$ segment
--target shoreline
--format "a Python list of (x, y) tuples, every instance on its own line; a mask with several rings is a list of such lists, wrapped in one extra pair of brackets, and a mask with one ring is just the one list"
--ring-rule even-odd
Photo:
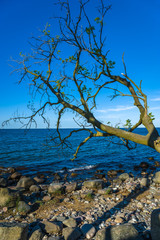
[[(148, 173), (145, 166), (145, 174), (139, 177), (123, 172), (118, 173), (112, 170), (105, 177), (103, 172), (97, 172), (88, 180), (76, 180), (76, 176), (72, 176), (72, 180), (65, 179), (58, 175), (54, 176), (54, 180), (50, 183), (46, 176), (42, 174), (33, 178), (24, 176), (14, 168), (10, 168), (10, 173), (8, 173), (8, 182), (4, 177), (1, 171), (0, 186), (0, 205), (0, 223), (8, 222), (14, 224), (23, 223), (29, 225), (28, 235), (27, 240), (34, 232), (34, 226), (35, 224), (44, 237), (38, 239), (48, 240), (50, 236), (59, 239), (66, 239), (64, 232), (67, 227), (81, 229), (78, 230), (80, 235), (77, 239), (85, 239), (83, 230), (83, 226), (89, 224), (93, 227), (93, 236), (87, 239), (94, 239), (99, 240), (98, 232), (107, 229), (118, 226), (127, 226), (134, 227), (136, 234), (143, 239), (151, 239), (151, 214), (153, 210), (159, 208), (160, 196), (160, 184), (155, 182), (155, 173)], [(61, 225), (60, 229), (57, 227), (51, 227), (60, 230), (48, 230), (48, 224)], [(68, 226), (64, 222), (68, 220), (75, 223)]]

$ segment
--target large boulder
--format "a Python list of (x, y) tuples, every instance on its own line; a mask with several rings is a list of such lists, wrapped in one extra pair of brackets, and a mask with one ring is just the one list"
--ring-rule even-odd
[(74, 218), (71, 218), (64, 220), (63, 223), (65, 226), (70, 227), (76, 227), (77, 225), (77, 223), (75, 219)]
[(42, 240), (44, 235), (41, 230), (42, 229), (35, 229), (37, 230), (33, 231), (29, 239), (30, 240)]
[(81, 235), (82, 234), (80, 230), (78, 229), (80, 228), (75, 227), (77, 228), (68, 227), (66, 228), (64, 228), (62, 232), (62, 236), (63, 235), (65, 240), (77, 240)]
[(0, 239), (3, 240), (27, 240), (28, 230), (28, 224), (24, 223), (13, 223), (5, 222), (1, 222), (0, 225)]
[(3, 206), (14, 207), (16, 204), (17, 199), (20, 198), (19, 192), (15, 191), (12, 191), (7, 188), (0, 188), (0, 206), (3, 207)]
[(119, 225), (110, 227), (106, 229), (100, 230), (97, 232), (96, 236), (96, 240), (123, 240), (140, 240), (140, 238), (138, 232), (132, 224), (130, 224), (126, 223), (126, 224)]
[(103, 187), (103, 181), (98, 179), (94, 180), (92, 180), (84, 181), (83, 186), (89, 189), (102, 189)]
[(31, 186), (35, 184), (35, 183), (33, 179), (29, 177), (22, 177), (17, 184), (17, 188), (25, 188), (27, 191), (30, 187)]
[(64, 189), (63, 183), (51, 183), (48, 188), (48, 193), (52, 193), (50, 194), (55, 193), (59, 193), (59, 194), (63, 193)]
[(55, 222), (45, 221), (43, 222), (45, 231), (49, 234), (58, 234), (62, 231), (63, 225), (61, 222)]
[(160, 184), (160, 171), (158, 171), (158, 173), (157, 171), (153, 180), (154, 182)]
[(152, 240), (158, 240), (160, 237), (160, 209), (157, 209), (153, 210), (153, 211), (151, 215), (151, 232)]

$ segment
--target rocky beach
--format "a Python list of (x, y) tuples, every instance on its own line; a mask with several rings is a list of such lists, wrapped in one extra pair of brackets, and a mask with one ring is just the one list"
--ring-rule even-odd
[(27, 176), (23, 175), (19, 168), (1, 168), (0, 189), (0, 239), (5, 240), (63, 240), (90, 239), (101, 240), (105, 239), (110, 240), (145, 240), (149, 239), (156, 240), (160, 239), (160, 204), (160, 173), (156, 168), (159, 162), (154, 162), (151, 167), (146, 162), (141, 162), (139, 166), (142, 170), (140, 176), (135, 176), (131, 173), (127, 173), (122, 170), (110, 170), (106, 173), (102, 170), (96, 170), (94, 175), (85, 180), (80, 177), (77, 172), (70, 173), (70, 179), (66, 173), (67, 169), (63, 176), (57, 173), (52, 174), (52, 176), (37, 173), (37, 176)]

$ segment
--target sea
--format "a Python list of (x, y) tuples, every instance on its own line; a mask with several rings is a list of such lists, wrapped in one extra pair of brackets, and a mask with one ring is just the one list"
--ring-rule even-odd
[[(90, 176), (96, 171), (102, 172), (102, 171), (107, 173), (108, 170), (117, 170), (122, 169), (126, 172), (134, 174), (141, 174), (142, 169), (135, 167), (140, 165), (141, 162), (147, 162), (152, 169), (155, 161), (160, 161), (160, 153), (157, 152), (149, 147), (142, 145), (137, 145), (137, 147), (129, 151), (125, 146), (121, 146), (122, 141), (118, 141), (117, 144), (113, 143), (114, 139), (102, 138), (94, 138), (90, 140), (80, 148), (79, 152), (76, 159), (72, 161), (73, 156), (79, 143), (83, 141), (89, 134), (83, 131), (73, 134), (64, 147), (55, 146), (53, 139), (57, 134), (55, 129), (30, 129), (26, 130), (22, 129), (0, 129), (0, 167), (13, 167), (21, 170), (23, 174), (36, 176), (39, 173), (54, 174), (56, 173), (63, 174), (67, 171), (69, 173), (75, 172), (83, 178)], [(63, 138), (68, 135), (72, 129), (60, 129)], [(138, 128), (136, 132), (143, 135), (147, 134), (146, 129), (142, 128)], [(160, 168), (156, 169), (160, 171)], [(158, 129), (159, 133), (160, 129)]]

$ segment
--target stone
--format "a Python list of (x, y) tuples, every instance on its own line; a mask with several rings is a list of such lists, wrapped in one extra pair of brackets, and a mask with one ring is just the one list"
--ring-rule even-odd
[(36, 177), (33, 178), (36, 182), (40, 184), (43, 183), (44, 183), (45, 180), (42, 178), (40, 178), (36, 176)]
[(123, 181), (126, 181), (124, 180), (129, 179), (129, 174), (127, 173), (122, 173), (121, 176), (120, 174), (118, 178)]
[(14, 172), (10, 177), (10, 179), (16, 180), (14, 179), (21, 179), (19, 178), (23, 175), (22, 174), (18, 172)]
[(43, 197), (42, 200), (46, 202), (51, 200), (51, 197), (47, 195)]
[(26, 213), (25, 214), (29, 212), (30, 212), (31, 208), (28, 204), (23, 201), (19, 201), (18, 203), (17, 210), (22, 213)]
[(91, 224), (85, 224), (83, 225), (82, 225), (81, 229), (82, 233), (84, 236), (85, 237), (88, 239), (89, 239), (93, 238), (96, 232), (96, 231), (95, 227)]
[(83, 186), (90, 189), (102, 189), (103, 187), (103, 181), (98, 179), (94, 180), (92, 180), (84, 181)]
[(0, 239), (3, 240), (27, 240), (28, 230), (28, 226), (29, 228), (28, 224), (24, 223), (20, 223), (16, 222), (18, 223), (1, 222), (0, 225)]
[(147, 178), (142, 178), (140, 181), (141, 188), (142, 187), (148, 187), (149, 186), (149, 182)]
[(109, 170), (107, 173), (108, 176), (111, 177), (116, 177), (117, 175), (117, 171), (115, 170)]
[(15, 191), (12, 191), (7, 188), (0, 188), (0, 206), (3, 207), (3, 206), (14, 207), (16, 205), (16, 201), (19, 197), (19, 192)]
[(77, 226), (77, 223), (75, 219), (74, 218), (70, 218), (65, 220), (64, 219), (63, 224), (68, 227), (73, 227), (73, 228)]
[(123, 218), (120, 216), (116, 216), (115, 221), (117, 223), (123, 223)]
[(34, 231), (33, 232), (30, 237), (29, 240), (42, 240), (42, 239), (44, 235), (41, 230), (42, 229), (37, 229)]
[(65, 187), (65, 191), (68, 193), (70, 193), (76, 190), (77, 188), (77, 182), (71, 182), (73, 183), (66, 184)]
[(63, 224), (60, 222), (55, 222), (45, 221), (43, 222), (45, 230), (48, 234), (59, 234), (62, 230)]
[(153, 180), (154, 182), (160, 184), (160, 171), (158, 171), (158, 173), (157, 171)]
[(132, 224), (131, 224), (125, 223), (127, 224), (118, 225), (110, 227), (106, 229), (106, 239), (109, 240), (138, 240), (140, 239), (139, 236), (138, 232)]
[(42, 189), (38, 186), (36, 185), (31, 185), (29, 189), (29, 191), (34, 192), (38, 192)]
[(153, 210), (153, 211), (151, 215), (151, 232), (152, 240), (158, 240), (160, 237), (160, 209), (157, 209)]
[(34, 180), (29, 177), (22, 177), (17, 184), (17, 188), (26, 188), (24, 189), (28, 190), (32, 184), (33, 186), (35, 182), (34, 181)]
[(106, 238), (106, 229), (103, 229), (99, 230), (96, 234), (95, 240), (107, 240), (105, 239), (110, 240)]
[(6, 179), (2, 178), (0, 178), (0, 187), (6, 187), (7, 186), (7, 182)]
[(143, 169), (147, 169), (149, 166), (150, 165), (146, 162), (141, 162), (139, 166), (140, 167)]
[(79, 228), (78, 228), (66, 227), (68, 228), (64, 228), (62, 232), (62, 236), (63, 235), (65, 240), (76, 240), (81, 236), (81, 232), (80, 232)]
[(48, 193), (59, 193), (57, 192), (62, 193), (63, 193), (64, 189), (64, 187), (62, 183), (51, 183), (48, 188)]

